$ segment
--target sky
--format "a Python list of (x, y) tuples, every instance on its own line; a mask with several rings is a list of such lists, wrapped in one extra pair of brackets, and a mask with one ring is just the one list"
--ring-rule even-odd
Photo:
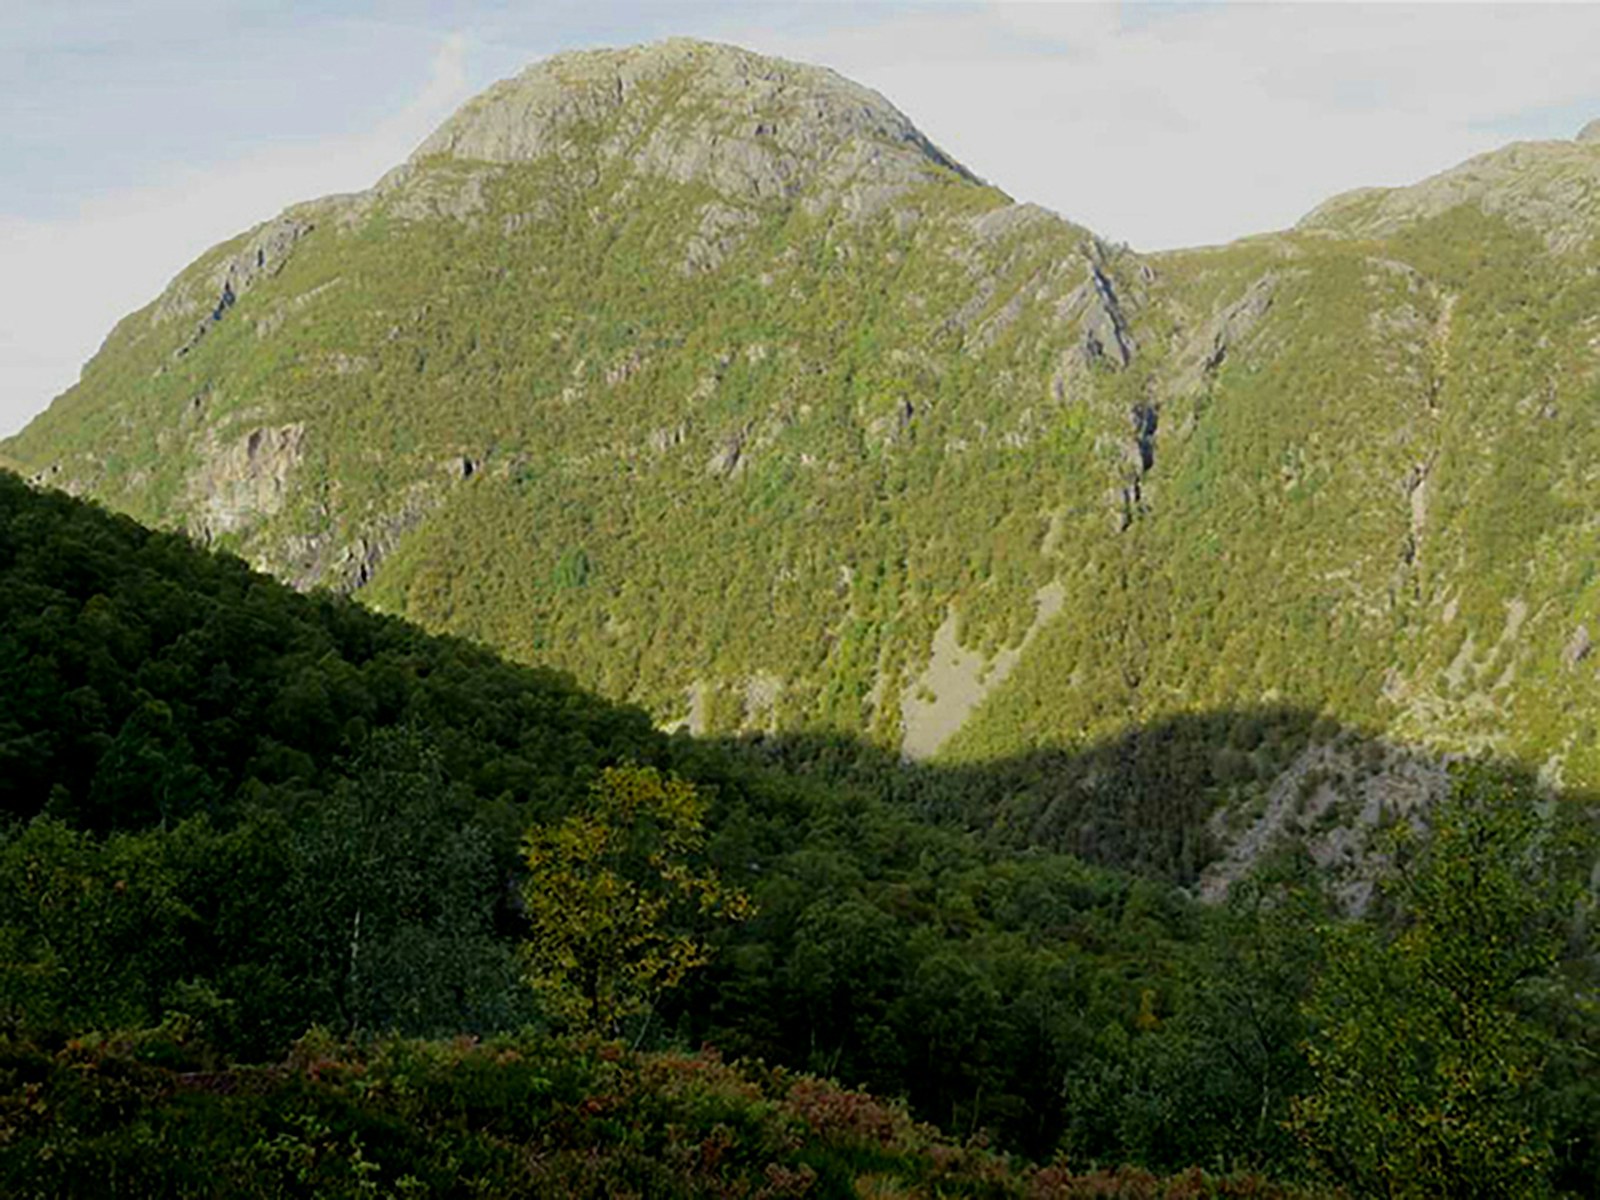
[(0, 7), (0, 437), (16, 430), (70, 384), (117, 320), (150, 300), (197, 254), (302, 199), (369, 186), (472, 93), (560, 49), (635, 43), (683, 33), (827, 65), (882, 92), (948, 153), (1016, 199), (1036, 202), (1142, 251), (1214, 243), (1289, 225), (1329, 196), (1356, 186), (1407, 184), (1511, 139), (1569, 137), (1600, 112), (1600, 5), (1094, 4), (811, 0), (780, 5), (676, 0), (6, 0)]

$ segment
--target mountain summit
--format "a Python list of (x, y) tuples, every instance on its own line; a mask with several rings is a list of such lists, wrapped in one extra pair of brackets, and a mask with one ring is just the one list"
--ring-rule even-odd
[[(1234, 871), (1286, 829), (1304, 829), (1330, 871), (1356, 870), (1358, 831), (1438, 791), (1439, 770), (1346, 730), (1516, 757), (1572, 787), (1600, 782), (1594, 462), (1600, 459), (1600, 224), (1594, 139), (1510, 146), (1416, 185), (1337, 197), (1293, 230), (1208, 249), (1142, 257), (972, 178), (880, 97), (829, 72), (692, 41), (555, 57), (473, 100), (370, 192), (306, 203), (206, 254), (113, 331), (76, 386), (1, 450), (34, 476), (236, 552), (302, 587), (330, 587), (647, 705), (662, 725), (766, 737), (774, 753), (828, 755), (832, 737), (862, 738), (905, 756), (1023, 763), (982, 815), (1018, 839), (1114, 856), (1136, 824), (1151, 865), (1186, 876)], [(1181, 812), (1140, 809), (1159, 795), (1186, 796)], [(1074, 747), (1120, 747), (1092, 770)]]
[(1409, 187), (1363, 189), (1335, 197), (1315, 210), (1299, 224), (1302, 229), (1333, 229), (1360, 236), (1386, 235), (1464, 206), (1505, 218), (1511, 226), (1533, 232), (1558, 252), (1576, 250), (1592, 242), (1600, 223), (1600, 120), (1585, 126), (1575, 139), (1519, 142), (1483, 154)]
[(496, 164), (528, 163), (549, 157), (591, 170), (624, 169), (682, 184), (701, 183), (742, 202), (795, 197), (815, 187), (814, 207), (846, 193), (856, 207), (878, 203), (930, 177), (938, 169), (966, 173), (941, 153), (881, 96), (826, 69), (759, 56), (734, 47), (680, 38), (645, 47), (560, 54), (496, 85), (468, 104), (417, 149), (413, 163), (437, 156)]

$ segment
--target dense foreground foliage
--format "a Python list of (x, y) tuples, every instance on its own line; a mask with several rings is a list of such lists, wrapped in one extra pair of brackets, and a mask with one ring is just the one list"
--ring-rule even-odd
[[(1557, 883), (1585, 863), (1503, 783), (1471, 778), (1418, 844), (1395, 832), (1396, 875), (1357, 924), (1340, 917), (1309, 860), (1287, 845), (1219, 906), (1200, 905), (1179, 888), (1036, 849), (1009, 849), (901, 802), (902, 792), (760, 766), (586, 695), (557, 674), (523, 669), (327, 596), (302, 596), (223, 557), (0, 474), (0, 1027), (7, 1039), (5, 1190), (55, 1195), (73, 1172), (133, 1190), (181, 1192), (183, 1183), (134, 1173), (187, 1171), (219, 1188), (243, 1144), (266, 1179), (327, 1194), (341, 1173), (399, 1195), (407, 1174), (434, 1188), (448, 1168), (526, 1184), (594, 1158), (596, 1180), (657, 1195), (640, 1146), (716, 1143), (717, 1108), (679, 1078), (719, 1080), (784, 1129), (786, 1107), (827, 1084), (777, 1084), (759, 1069), (648, 1055), (620, 1065), (550, 1037), (564, 1019), (529, 983), (529, 829), (584, 831), (586, 798), (621, 763), (704, 817), (704, 835), (677, 840), (695, 875), (750, 897), (748, 920), (703, 934), (710, 962), (622, 1024), (629, 1041), (653, 1051), (712, 1043), (733, 1060), (775, 1064), (903, 1100), (910, 1117), (1073, 1172), (1130, 1163), (1163, 1175), (1201, 1167), (1294, 1181), (1321, 1171), (1363, 1189), (1429, 1194), (1477, 1178), (1484, 1194), (1593, 1193), (1600, 1174), (1593, 928)], [(754, 1133), (728, 1168), (752, 1196), (810, 1168), (818, 1195), (928, 1188), (948, 1156), (909, 1148), (828, 1167), (836, 1145), (801, 1128), (800, 1143), (778, 1153)], [(1051, 1178), (961, 1150), (947, 1194), (1024, 1194)], [(325, 1048), (332, 1072), (239, 1065), (280, 1062), (314, 1025), (367, 1050)], [(1450, 1154), (1414, 1164), (1418, 1113)], [(635, 1109), (583, 1108), (620, 1090), (605, 1072), (626, 1073)], [(491, 1049), (383, 1039), (506, 1036)], [(513, 1092), (577, 1073), (530, 1108)], [(1509, 1175), (1486, 1175), (1474, 1165), (1504, 1148)], [(686, 1159), (666, 1159), (671, 1180), (697, 1187)], [(564, 1125), (552, 1115), (555, 1095), (588, 1124)], [(145, 1031), (98, 1041), (92, 1031)]]
[(1203, 1196), (1280, 1200), (1311, 1195), (1248, 1177), (1219, 1178), (1192, 1171), (1164, 1179), (1140, 1170), (1090, 1171), (1021, 1165), (978, 1144), (957, 1144), (892, 1105), (814, 1078), (751, 1064), (726, 1065), (715, 1054), (629, 1053), (616, 1044), (573, 1044), (528, 1037), (440, 1042), (384, 1040), (353, 1048), (315, 1032), (298, 1041), (287, 1061), (270, 1067), (210, 1069), (175, 1029), (140, 1038), (78, 1041), (52, 1050), (0, 1044), (0, 1190), (12, 1197), (476, 1197), (979, 1197), (1036, 1200), (1189, 1200)]

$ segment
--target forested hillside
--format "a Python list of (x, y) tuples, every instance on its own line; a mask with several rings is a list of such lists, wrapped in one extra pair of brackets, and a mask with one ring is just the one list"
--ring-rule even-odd
[[(322, 585), (644, 706), (659, 725), (852, 741), (952, 763), (1075, 754), (1155, 727), (1206, 734), (1159, 756), (1183, 777), (1193, 818), (1162, 864), (1218, 889), (1291, 819), (1326, 820), (1317, 861), (1363, 887), (1360, 843), (1380, 811), (1437, 799), (1443, 780), (1408, 755), (1351, 754), (1374, 738), (1517, 758), (1567, 787), (1597, 782), (1589, 480), (1599, 362), (1593, 192), (1600, 147), (1594, 140), (1518, 145), (1413, 188), (1340, 197), (1294, 230), (1211, 249), (1141, 257), (971, 178), (879, 96), (824, 71), (699, 42), (550, 58), (474, 100), (370, 192), (304, 204), (204, 256), (116, 330), (75, 387), (0, 451), (33, 476), (237, 552), (299, 587)], [(1050, 775), (1026, 784), (1034, 842), (1081, 851), (1099, 836), (1077, 813), (1124, 810), (1129, 792), (1091, 772), (1064, 787)], [(1218, 740), (1213, 712), (1246, 714)]]
[[(1590, 788), (1597, 780), (1589, 466), (1596, 444), (1596, 141), (1516, 145), (1415, 187), (1334, 200), (1296, 229), (1217, 248), (1142, 257), (972, 178), (880, 97), (828, 72), (699, 42), (559, 56), (487, 91), (368, 192), (303, 204), (207, 254), (113, 332), (80, 381), (1, 452), (33, 477), (239, 553), (297, 586), (325, 585), (435, 630), (463, 635), (698, 732), (834, 736), (953, 763), (1077, 753), (1156, 725), (1206, 734), (1170, 754), (1202, 819), (1168, 857), (1190, 876), (1219, 853), (1244, 862), (1300, 807), (1338, 831), (1439, 795), (1438, 776), (1307, 736), (1315, 722), (1444, 750), (1492, 751), (1538, 767), (1549, 782)], [(1119, 809), (1128, 797), (1089, 780), (1065, 798), (1045, 779), (1030, 786), (1032, 810)], [(1044, 821), (1030, 836), (1075, 850), (1095, 835)], [(1325, 869), (1342, 870), (1337, 838), (1318, 850)], [(1217, 713), (1248, 713), (1218, 741)]]
[(307, 202), (209, 252), (114, 329), (79, 381), (0, 453), (0, 571), (0, 1190), (23, 1195), (205, 1193), (227, 1186), (278, 1195), (601, 1194), (1080, 1196), (1594, 1194), (1600, 1171), (1592, 799), (1600, 778), (1594, 467), (1600, 441), (1600, 140), (1516, 144), (1411, 187), (1338, 196), (1292, 229), (1218, 247), (1145, 256), (1001, 192), (943, 154), (884, 98), (821, 69), (682, 40), (556, 57), (484, 92), (369, 191)]
[[(148, 1158), (152, 1146), (184, 1151), (195, 1128), (255, 1143), (265, 1171), (298, 1161), (330, 1188), (361, 1170), (455, 1178), (399, 1130), (442, 1119), (437, 1104), (470, 1106), (469, 1142), (516, 1180), (495, 1108), (534, 1083), (496, 1067), (531, 1056), (578, 1056), (557, 1103), (589, 1118), (614, 1101), (591, 1048), (548, 1041), (564, 1024), (526, 983), (518, 946), (528, 937), (518, 836), (578, 812), (607, 767), (668, 772), (709, 801), (702, 868), (749, 895), (754, 915), (711, 935), (709, 962), (626, 1026), (645, 1045), (715, 1045), (729, 1055), (869, 1086), (958, 1138), (977, 1133), (1036, 1159), (1177, 1171), (1198, 1166), (1307, 1179), (1321, 1124), (1291, 1103), (1316, 1091), (1317, 981), (1345, 978), (1321, 965), (1367, 962), (1363, 926), (1345, 925), (1309, 859), (1287, 847), (1214, 908), (1160, 883), (960, 830), (929, 799), (961, 797), (976, 781), (930, 768), (903, 793), (751, 764), (749, 752), (656, 732), (642, 714), (591, 698), (560, 676), (516, 666), (326, 594), (304, 596), (223, 556), (0, 473), (0, 738), (9, 822), (0, 837), (0, 1015), (7, 1096), (0, 1173), (46, 1195), (99, 1162), (123, 1163), (129, 1195), (184, 1161)], [(1495, 1060), (1539, 1066), (1492, 1102), (1536, 1174), (1572, 1188), (1593, 1177), (1593, 1014), (1580, 1000), (1594, 966), (1591, 941), (1550, 886), (1574, 877), (1553, 842), (1508, 843), (1496, 813), (1527, 809), (1514, 780), (1466, 787), (1461, 813), (1480, 841), (1465, 860), (1493, 872), (1497, 845), (1532, 852), (1500, 891), (1385, 892), (1371, 919), (1397, 905), (1477, 904), (1464, 928), (1506, 921), (1519, 980), (1475, 1001), (1521, 1040), (1494, 1048)], [(946, 1159), (890, 1109), (758, 1074), (754, 1086), (798, 1111), (800, 1158), (766, 1148), (776, 1131), (696, 1135), (743, 1145), (726, 1167), (820, 1172), (828, 1155), (929, 1185), (1002, 1187), (1006, 1160)], [(622, 1178), (644, 1179), (627, 1137), (673, 1137), (675, 1104), (754, 1104), (742, 1077), (712, 1072), (714, 1099), (690, 1100), (672, 1080), (703, 1068), (649, 1060), (621, 1124), (542, 1133), (556, 1159), (597, 1137)], [(359, 1049), (374, 1036), (506, 1035), (493, 1054), (410, 1047)], [(264, 1073), (229, 1074), (228, 1062), (277, 1062), (314, 1025), (326, 1048)], [(412, 1054), (443, 1090), (405, 1102)], [(1040, 1196), (1098, 1186), (1065, 1171)], [(379, 1092), (350, 1091), (372, 1054)], [(1356, 980), (1362, 1004), (1404, 1001)], [(1395, 947), (1425, 964), (1440, 949)], [(815, 1194), (856, 1194), (838, 1179)], [(1411, 1099), (1430, 1102), (1426, 1074)]]
[[(1043, 1146), (1058, 1136), (1066, 1115), (1052, 1094), (1061, 1082), (1039, 1059), (1095, 1040), (1177, 981), (1176, 953), (1198, 934), (1199, 911), (1179, 893), (1049, 855), (1005, 856), (861, 790), (825, 788), (744, 767), (704, 744), (655, 732), (640, 713), (598, 702), (555, 675), (518, 667), (327, 595), (304, 597), (239, 563), (0, 475), (6, 809), (6, 1010), (13, 1022), (53, 1030), (156, 1025), (172, 1010), (186, 1013), (224, 1053), (271, 1057), (314, 1022), (336, 1030), (438, 1034), (515, 1028), (536, 1016), (511, 952), (520, 923), (512, 887), (522, 829), (569, 813), (604, 766), (624, 761), (674, 770), (714, 797), (710, 859), (754, 897), (759, 915), (736, 931), (687, 1008), (671, 1016), (687, 1036), (923, 1096), (918, 1108), (970, 1128), (1003, 1120), (1010, 1135)], [(934, 1051), (923, 1023), (963, 994), (984, 1010), (949, 1027), (964, 1043)], [(1083, 923), (1082, 940), (1050, 934)]]

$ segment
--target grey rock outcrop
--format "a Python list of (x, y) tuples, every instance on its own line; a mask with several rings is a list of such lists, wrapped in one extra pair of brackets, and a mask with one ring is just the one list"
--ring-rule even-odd
[(1196, 327), (1178, 348), (1177, 367), (1165, 389), (1172, 397), (1197, 394), (1220, 369), (1230, 353), (1247, 338), (1270, 309), (1282, 277), (1279, 271), (1269, 271), (1248, 286), (1242, 294), (1213, 313)]
[(180, 358), (193, 349), (213, 325), (222, 320), (238, 299), (264, 279), (277, 274), (286, 264), (295, 244), (315, 227), (312, 220), (287, 212), (253, 230), (242, 249), (223, 258), (201, 279), (187, 281), (168, 290), (157, 305), (155, 322), (192, 315), (198, 308), (207, 310), (191, 334), (174, 352)]
[(440, 156), (485, 163), (518, 163), (553, 158), (572, 165), (625, 163), (644, 176), (707, 184), (727, 199), (748, 203), (799, 199), (804, 193), (811, 206), (840, 201), (855, 210), (869, 210), (943, 171), (966, 172), (935, 147), (885, 98), (824, 68), (764, 57), (730, 46), (679, 38), (639, 48), (577, 52), (554, 56), (493, 87), (459, 111), (417, 149), (413, 164)]
[(1123, 302), (1116, 289), (1106, 254), (1098, 244), (1091, 242), (1085, 249), (1088, 271), (1087, 277), (1057, 304), (1056, 318), (1059, 322), (1076, 326), (1081, 335), (1076, 351), (1079, 365), (1086, 368), (1098, 362), (1120, 370), (1130, 365), (1137, 349)]
[(201, 463), (189, 476), (188, 485), (192, 503), (191, 531), (207, 544), (220, 535), (243, 531), (256, 521), (279, 512), (284, 505), (290, 476), (304, 456), (305, 428), (300, 422), (281, 426), (257, 428), (224, 445), (210, 434), (201, 453)]
[(751, 229), (760, 222), (754, 212), (713, 202), (702, 209), (699, 225), (686, 241), (684, 261), (679, 265), (681, 273), (688, 276), (715, 270), (742, 245)]
[(1563, 665), (1570, 671), (1591, 654), (1592, 647), (1591, 635), (1586, 625), (1580, 623), (1565, 646), (1561, 656)]
[(706, 465), (706, 472), (712, 476), (725, 478), (736, 474), (744, 464), (744, 456), (746, 441), (746, 431), (739, 430), (726, 437), (709, 459)]

